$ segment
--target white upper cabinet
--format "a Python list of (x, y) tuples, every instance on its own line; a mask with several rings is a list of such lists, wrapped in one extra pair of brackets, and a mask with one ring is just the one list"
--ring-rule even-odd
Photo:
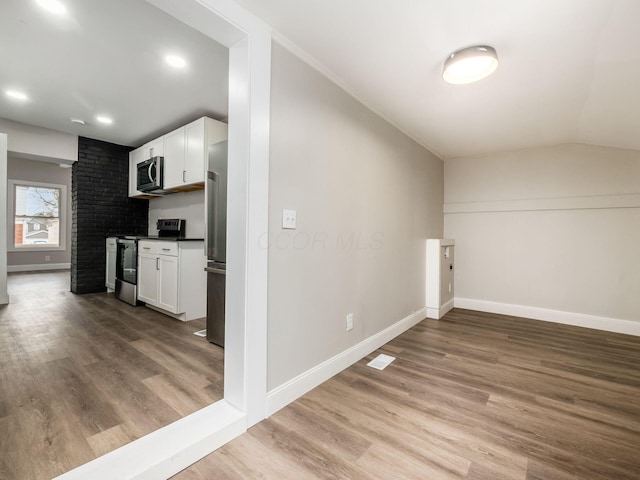
[(164, 156), (164, 136), (159, 138), (151, 141), (147, 143), (141, 147), (143, 154), (144, 160), (154, 157), (160, 156)]
[(164, 169), (165, 173), (164, 180), (164, 188), (179, 191), (195, 190), (204, 188), (206, 164), (209, 145), (225, 140), (227, 136), (227, 125), (207, 117), (203, 117), (166, 135), (165, 140)]
[(145, 160), (144, 156), (144, 152), (142, 146), (140, 148), (133, 150), (129, 153), (129, 197), (145, 197), (146, 194), (137, 190), (137, 164)]
[(207, 152), (205, 146), (208, 146), (206, 131), (207, 121), (206, 117), (185, 126), (186, 150), (184, 165), (185, 171), (184, 183), (191, 184), (205, 181), (205, 176)]
[(227, 139), (227, 124), (207, 117), (203, 117), (197, 120), (177, 129), (130, 152), (129, 177), (129, 197), (152, 198), (156, 195), (137, 191), (137, 164), (154, 156), (163, 156), (163, 188), (176, 191), (186, 191), (204, 189), (208, 150), (210, 145)]
[(185, 127), (183, 126), (169, 133), (164, 136), (165, 149), (164, 164), (164, 188), (169, 189), (179, 187), (184, 185), (186, 144)]
[(146, 198), (153, 198), (155, 195), (137, 190), (137, 164), (150, 158), (156, 156), (164, 156), (164, 137), (161, 137), (145, 144), (129, 153), (129, 197)]

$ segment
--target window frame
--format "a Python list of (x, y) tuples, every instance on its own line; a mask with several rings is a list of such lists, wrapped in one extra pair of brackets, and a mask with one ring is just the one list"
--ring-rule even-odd
[[(60, 184), (46, 183), (14, 179), (9, 179), (8, 181), (7, 230), (7, 252), (34, 252), (57, 251), (63, 251), (67, 250), (66, 246), (67, 212), (67, 186)], [(16, 214), (15, 210), (16, 202), (16, 186), (48, 188), (60, 190), (59, 218), (59, 245), (57, 246), (35, 244), (28, 246), (16, 246), (14, 242), (15, 238), (15, 222)]]

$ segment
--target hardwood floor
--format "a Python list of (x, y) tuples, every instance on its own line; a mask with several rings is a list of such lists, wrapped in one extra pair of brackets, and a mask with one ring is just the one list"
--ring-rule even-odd
[(176, 420), (222, 398), (223, 350), (192, 333), (205, 328), (204, 319), (184, 323), (143, 307), (133, 307), (118, 300), (111, 294), (75, 295), (69, 292), (69, 271), (9, 275), (8, 283), (11, 305), (0, 307), (0, 480), (50, 479)]
[[(238, 438), (174, 477), (178, 480), (229, 479), (385, 479), (554, 480), (640, 480), (640, 338), (530, 320), (456, 309), (439, 321), (426, 320), (253, 428)], [(377, 371), (365, 365), (380, 352), (397, 357), (384, 371)]]

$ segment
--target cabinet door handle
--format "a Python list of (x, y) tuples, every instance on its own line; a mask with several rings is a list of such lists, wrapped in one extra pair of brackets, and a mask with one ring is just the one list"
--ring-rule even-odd
[(170, 251), (170, 248), (162, 248), (162, 251)]
[(183, 170), (182, 180), (184, 184), (186, 182), (185, 177), (186, 173), (187, 172)]
[(159, 270), (159, 258), (156, 258), (156, 270)]

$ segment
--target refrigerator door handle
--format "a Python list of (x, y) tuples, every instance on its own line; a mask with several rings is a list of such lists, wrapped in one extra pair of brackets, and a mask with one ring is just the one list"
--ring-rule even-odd
[(209, 273), (213, 273), (226, 275), (226, 270), (212, 267), (205, 267), (204, 270), (205, 271)]
[(209, 171), (207, 173), (207, 177), (211, 190), (209, 194), (208, 208), (212, 210), (209, 214), (209, 221), (213, 223), (213, 228), (207, 228), (207, 236), (206, 240), (208, 252), (208, 257), (214, 258), (217, 257), (218, 251), (217, 241), (218, 237), (219, 211), (218, 213), (219, 203), (219, 182), (220, 176), (217, 172)]

